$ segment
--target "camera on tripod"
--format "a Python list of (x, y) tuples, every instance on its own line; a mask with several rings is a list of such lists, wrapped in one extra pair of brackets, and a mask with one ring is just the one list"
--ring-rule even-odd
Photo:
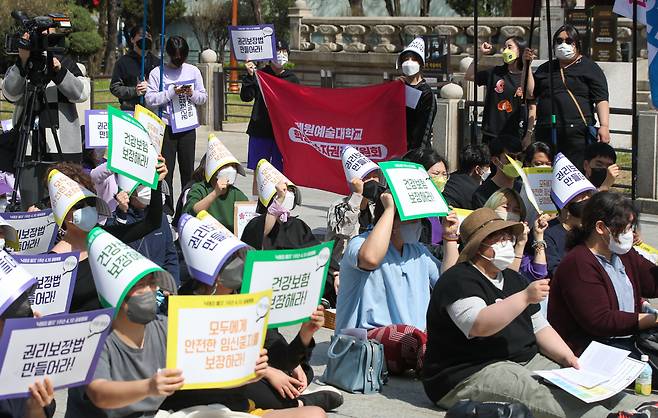
[[(11, 16), (17, 21), (19, 27), (15, 33), (7, 35), (5, 41), (5, 52), (8, 54), (18, 54), (19, 48), (31, 51), (31, 57), (36, 56), (41, 56), (45, 53), (58, 54), (63, 54), (66, 50), (65, 36), (70, 33), (72, 28), (70, 19), (66, 16), (62, 14), (52, 14), (30, 18), (22, 11), (15, 10), (11, 12)], [(29, 40), (23, 37), (26, 32), (29, 36)]]

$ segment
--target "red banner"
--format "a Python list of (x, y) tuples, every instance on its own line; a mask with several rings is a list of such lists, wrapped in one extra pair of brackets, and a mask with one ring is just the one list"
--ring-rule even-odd
[(351, 145), (375, 162), (387, 160), (395, 156), (402, 156), (406, 149), (406, 129), (405, 90), (402, 81), (357, 88), (322, 88), (303, 86), (285, 81), (263, 72), (257, 72), (260, 87), (267, 106), (277, 144), (283, 156), (284, 174), (295, 184), (348, 195), (349, 190), (341, 162), (341, 147)]

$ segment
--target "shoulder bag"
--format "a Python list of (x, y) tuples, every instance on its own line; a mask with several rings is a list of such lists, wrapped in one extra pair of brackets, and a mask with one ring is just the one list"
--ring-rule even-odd
[(585, 118), (581, 108), (577, 100), (571, 91), (568, 87), (566, 83), (566, 79), (562, 68), (560, 68), (560, 73), (562, 81), (567, 92), (573, 101), (576, 107), (583, 122), (586, 126), (588, 130), (586, 138), (587, 144), (588, 145), (595, 142), (598, 142), (598, 128), (594, 124), (590, 125)]

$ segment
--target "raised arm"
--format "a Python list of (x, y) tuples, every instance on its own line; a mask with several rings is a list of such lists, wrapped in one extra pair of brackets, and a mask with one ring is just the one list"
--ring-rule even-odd
[[(469, 66), (465, 74), (464, 79), (468, 81), (476, 81), (475, 66), (475, 59)], [(476, 54), (478, 54), (478, 62), (480, 62), (479, 59), (483, 54), (489, 54), (493, 50), (493, 46), (487, 42), (483, 42), (480, 47)], [(478, 67), (481, 68), (483, 67)]]
[(381, 194), (380, 198), (384, 206), (384, 212), (378, 220), (373, 229), (364, 242), (359, 250), (357, 263), (359, 268), (366, 270), (374, 270), (378, 268), (387, 253), (390, 242), (395, 215), (395, 206), (393, 198), (389, 191)]

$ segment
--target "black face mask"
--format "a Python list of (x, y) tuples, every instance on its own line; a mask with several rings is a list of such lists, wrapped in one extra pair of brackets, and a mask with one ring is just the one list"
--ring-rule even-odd
[(578, 202), (574, 202), (570, 203), (567, 207), (569, 213), (573, 216), (580, 219), (582, 216), (584, 208), (586, 205), (588, 200), (586, 199), (587, 200), (582, 200)]
[(605, 180), (607, 176), (607, 168), (591, 168), (591, 174), (589, 179), (592, 184), (597, 188), (598, 188), (602, 185)]
[(174, 58), (171, 58), (171, 62), (174, 66), (179, 67), (181, 67), (185, 61), (185, 57), (178, 57)]
[(366, 198), (372, 202), (376, 202), (379, 197), (385, 188), (379, 184), (377, 180), (372, 180), (364, 182), (362, 196)]
[[(148, 38), (145, 39), (145, 43), (144, 50), (146, 51), (150, 50), (152, 46), (152, 40)], [(142, 49), (142, 39), (139, 40), (135, 42), (137, 48)]]

